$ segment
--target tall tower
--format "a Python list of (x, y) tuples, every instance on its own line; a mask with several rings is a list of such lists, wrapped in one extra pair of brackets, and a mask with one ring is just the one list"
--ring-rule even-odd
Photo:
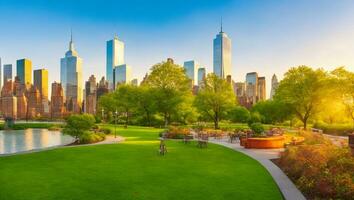
[(116, 66), (123, 65), (125, 62), (125, 57), (124, 52), (125, 44), (121, 41), (119, 40), (117, 36), (115, 36), (113, 40), (110, 40), (106, 42), (106, 81), (107, 79), (109, 85), (109, 89), (111, 90), (115, 88), (114, 82), (114, 69)]
[(6, 82), (10, 80), (12, 80), (12, 64), (6, 64), (2, 67), (4, 67), (3, 72), (3, 84), (4, 86)]
[(19, 59), (21, 60), (17, 60), (17, 76), (19, 79), (21, 84), (32, 84), (32, 64), (31, 60), (27, 59)]
[(117, 66), (114, 69), (114, 75), (115, 79), (114, 84), (116, 86), (119, 84), (130, 84), (132, 79), (132, 70), (131, 66), (127, 65), (128, 64), (125, 64)]
[(77, 113), (79, 113), (81, 110), (83, 91), (82, 82), (83, 82), (82, 77), (82, 59), (79, 57), (77, 52), (74, 47), (73, 38), (71, 33), (71, 39), (69, 45), (69, 49), (66, 53), (64, 58), (61, 59), (61, 83), (63, 87), (64, 93), (64, 98), (66, 103), (67, 111)]
[(0, 59), (0, 90), (2, 87), (2, 79), (1, 81), (2, 77), (2, 69), (3, 65), (2, 67), (1, 57)]
[(271, 82), (271, 86), (270, 99), (273, 99), (273, 97), (275, 94), (275, 92), (278, 87), (279, 83), (276, 75), (274, 74), (273, 74)]
[(218, 76), (225, 79), (229, 75), (231, 75), (231, 39), (223, 32), (222, 27), (222, 22), (221, 24), (221, 28), (220, 32), (216, 36), (216, 37), (213, 42), (213, 72)]
[(39, 70), (34, 70), (33, 75), (34, 73), (34, 87), (39, 90), (40, 94), (42, 99), (44, 99), (48, 100), (48, 70), (46, 69), (37, 69)]
[(188, 78), (192, 80), (192, 85), (198, 85), (198, 75), (199, 63), (194, 60), (190, 60), (192, 61), (188, 61), (184, 62), (184, 67), (186, 74), (188, 77)]

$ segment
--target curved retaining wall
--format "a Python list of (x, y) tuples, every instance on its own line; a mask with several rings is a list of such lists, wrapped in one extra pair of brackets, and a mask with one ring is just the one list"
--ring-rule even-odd
[(246, 148), (261, 149), (281, 148), (285, 147), (284, 146), (285, 141), (285, 137), (283, 136), (275, 136), (277, 137), (259, 138), (247, 138), (247, 140), (245, 146)]

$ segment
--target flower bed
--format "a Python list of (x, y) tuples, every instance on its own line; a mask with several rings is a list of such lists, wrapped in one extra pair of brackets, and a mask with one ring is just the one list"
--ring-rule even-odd
[(281, 148), (283, 148), (284, 147), (285, 139), (283, 136), (277, 136), (275, 137), (256, 138), (247, 138), (245, 144), (245, 148), (262, 149)]

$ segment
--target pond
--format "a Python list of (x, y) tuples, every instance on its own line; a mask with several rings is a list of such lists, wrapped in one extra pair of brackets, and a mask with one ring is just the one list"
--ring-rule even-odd
[(64, 135), (59, 131), (53, 131), (45, 129), (27, 129), (25, 130), (6, 130), (0, 131), (0, 154), (8, 154), (20, 152), (40, 149), (57, 146), (69, 144), (75, 140), (70, 136)]

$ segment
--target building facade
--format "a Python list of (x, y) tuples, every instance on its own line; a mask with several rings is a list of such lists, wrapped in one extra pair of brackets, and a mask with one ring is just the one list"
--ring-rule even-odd
[(200, 66), (199, 67), (199, 63), (193, 60), (189, 61), (184, 62), (184, 67), (186, 74), (191, 81), (192, 79), (192, 85), (197, 85), (198, 83), (198, 70)]
[(130, 84), (132, 79), (132, 70), (130, 66), (126, 64), (124, 64), (122, 65), (116, 66), (114, 69), (114, 81), (115, 87), (120, 84)]
[(231, 39), (222, 31), (222, 27), (221, 26), (221, 30), (214, 40), (213, 43), (213, 72), (218, 76), (225, 79), (229, 74), (230, 76), (232, 72), (231, 53)]
[(121, 41), (115, 36), (113, 40), (111, 40), (107, 41), (106, 46), (106, 78), (108, 82), (110, 90), (114, 89), (115, 86), (114, 81), (114, 69), (116, 66), (123, 65), (125, 62), (125, 54), (124, 52), (125, 44)]
[(69, 49), (66, 53), (64, 58), (61, 59), (61, 73), (60, 71), (61, 79), (61, 83), (63, 87), (64, 94), (64, 98), (66, 106), (67, 111), (77, 113), (81, 112), (82, 100), (83, 93), (82, 80), (82, 59), (78, 55), (77, 51), (75, 50), (74, 45), (72, 38), (69, 44)]
[(91, 114), (95, 114), (96, 112), (97, 88), (96, 79), (94, 75), (90, 75), (89, 80), (85, 82), (85, 98), (84, 109), (85, 113)]
[(273, 74), (271, 82), (271, 86), (270, 99), (274, 99), (273, 98), (275, 94), (275, 92), (278, 87), (279, 83), (276, 75), (274, 74)]
[(198, 86), (200, 86), (203, 82), (206, 77), (206, 69), (204, 68), (199, 68), (198, 71)]
[(50, 111), (52, 120), (54, 118), (61, 118), (63, 117), (65, 112), (64, 101), (64, 95), (63, 88), (61, 83), (54, 82), (51, 86), (51, 107)]
[(32, 84), (32, 64), (31, 60), (27, 59), (19, 59), (21, 60), (17, 60), (17, 76), (22, 84)]
[(3, 84), (4, 86), (6, 82), (10, 80), (12, 80), (12, 64), (5, 64), (3, 67)]
[(257, 91), (258, 89), (257, 94), (258, 94), (257, 98), (257, 102), (266, 100), (266, 81), (265, 77), (258, 77), (258, 82)]

